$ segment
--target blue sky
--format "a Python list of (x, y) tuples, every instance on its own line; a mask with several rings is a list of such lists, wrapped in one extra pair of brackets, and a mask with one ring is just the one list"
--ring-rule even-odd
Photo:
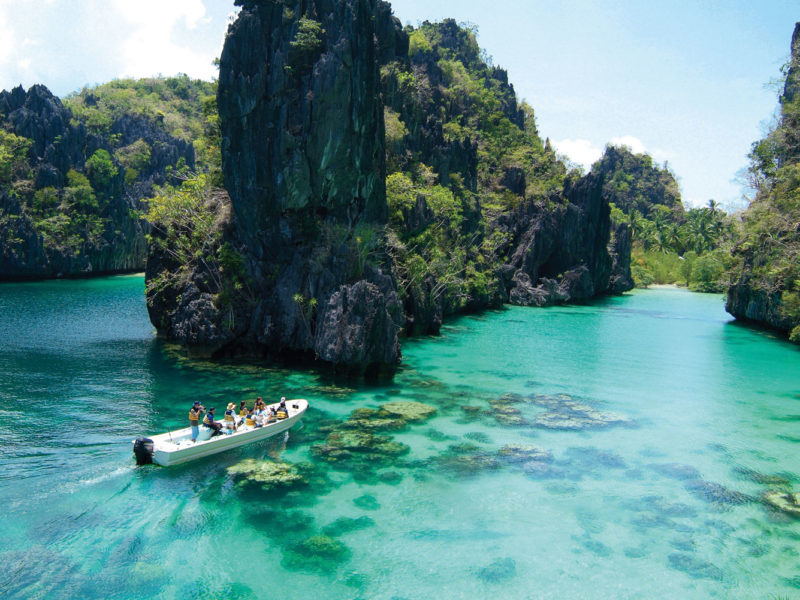
[[(590, 165), (607, 143), (625, 143), (637, 151), (648, 151), (659, 162), (667, 161), (679, 179), (686, 205), (701, 205), (711, 198), (734, 207), (743, 194), (734, 177), (745, 165), (750, 144), (762, 135), (776, 108), (776, 87), (767, 85), (778, 78), (780, 66), (786, 61), (794, 23), (800, 18), (800, 2), (775, 0), (761, 3), (737, 1), (633, 1), (445, 0), (395, 0), (391, 5), (403, 24), (450, 17), (478, 25), (479, 41), (497, 65), (506, 68), (519, 96), (533, 105), (541, 133), (574, 162)], [(223, 0), (0, 0), (0, 88), (42, 82), (61, 97), (87, 84), (106, 82), (114, 77), (185, 73), (194, 77), (211, 78), (215, 73), (211, 61), (218, 56), (233, 4)]]

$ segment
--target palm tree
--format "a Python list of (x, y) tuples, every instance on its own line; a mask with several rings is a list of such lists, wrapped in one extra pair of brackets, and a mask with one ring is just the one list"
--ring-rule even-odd
[(640, 227), (638, 237), (643, 246), (644, 250), (648, 250), (656, 243), (657, 231), (653, 223), (648, 220), (643, 218)]
[(710, 228), (710, 218), (711, 212), (705, 208), (700, 209), (691, 209), (687, 215), (687, 222), (690, 242), (690, 246), (700, 255), (712, 246), (712, 236)]
[(677, 223), (671, 223), (666, 229), (666, 239), (672, 251), (678, 254), (682, 254), (685, 251), (686, 239), (685, 233), (683, 227)]

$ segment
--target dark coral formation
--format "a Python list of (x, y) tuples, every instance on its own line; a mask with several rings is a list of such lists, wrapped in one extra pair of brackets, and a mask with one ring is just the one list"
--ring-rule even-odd
[(534, 395), (532, 399), (533, 403), (546, 408), (546, 411), (536, 416), (535, 425), (540, 428), (563, 430), (577, 430), (603, 428), (614, 426), (635, 426), (634, 420), (620, 414), (597, 409), (566, 395), (553, 396), (539, 395)]
[(432, 416), (437, 410), (433, 407), (422, 403), (410, 401), (395, 401), (374, 409), (365, 407), (354, 410), (346, 420), (333, 422), (319, 427), (319, 433), (325, 435), (323, 443), (312, 445), (311, 450), (312, 454), (335, 468), (351, 471), (354, 477), (361, 481), (373, 481), (378, 480), (393, 484), (402, 480), (402, 475), (394, 471), (379, 471), (382, 467), (398, 466), (400, 458), (409, 452), (409, 447), (379, 432), (396, 431), (405, 428), (408, 424), (421, 422)]

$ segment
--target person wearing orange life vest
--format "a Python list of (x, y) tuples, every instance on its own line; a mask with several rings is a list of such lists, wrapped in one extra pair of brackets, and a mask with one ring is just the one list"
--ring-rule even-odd
[(261, 427), (262, 425), (257, 422), (255, 414), (253, 409), (250, 409), (245, 417), (245, 425), (249, 427)]
[(238, 430), (237, 429), (237, 424), (235, 416), (235, 404), (232, 402), (227, 405), (227, 408), (224, 414), (225, 427), (234, 431)]
[(240, 417), (245, 418), (249, 412), (247, 406), (246, 401), (242, 399), (239, 406), (238, 413)]
[(200, 417), (205, 410), (201, 403), (198, 401), (194, 401), (193, 405), (190, 409), (189, 414), (189, 419), (191, 430), (191, 441), (196, 442), (199, 432), (199, 423)]
[(214, 416), (215, 408), (211, 406), (206, 414), (203, 420), (203, 424), (204, 426), (213, 430), (212, 437), (219, 434), (222, 428), (222, 424), (220, 422), (216, 421)]
[(288, 410), (286, 406), (286, 400), (283, 396), (280, 401), (279, 407), (275, 413), (276, 418), (280, 420), (284, 419), (288, 417)]

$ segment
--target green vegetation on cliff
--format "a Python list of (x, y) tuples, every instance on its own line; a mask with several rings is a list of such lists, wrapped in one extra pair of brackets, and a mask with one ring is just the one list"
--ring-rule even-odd
[(749, 177), (756, 194), (742, 219), (742, 234), (732, 250), (735, 261), (734, 282), (728, 296), (728, 310), (738, 317), (759, 321), (789, 332), (791, 340), (800, 343), (800, 22), (794, 29), (791, 58), (783, 70), (785, 78), (783, 92), (780, 98), (780, 118), (765, 138), (754, 143), (750, 155)]
[(505, 240), (504, 234), (488, 227), (493, 218), (520, 205), (527, 198), (546, 206), (562, 189), (567, 169), (547, 144), (538, 136), (533, 109), (524, 104), (519, 106), (505, 71), (488, 65), (477, 43), (475, 31), (447, 20), (441, 23), (424, 23), (417, 29), (408, 26), (409, 42), (408, 55), (384, 66), (381, 71), (386, 107), (387, 202), (390, 214), (390, 244), (398, 269), (401, 296), (427, 297), (435, 303), (441, 302), (444, 314), (500, 302), (497, 250)]
[(147, 210), (144, 216), (152, 228), (147, 240), (165, 259), (175, 265), (175, 269), (163, 271), (147, 282), (148, 296), (151, 302), (158, 294), (182, 280), (187, 282), (196, 272), (202, 272), (206, 279), (206, 287), (215, 294), (215, 304), (220, 308), (230, 306), (233, 297), (247, 293), (242, 257), (227, 243), (223, 243), (223, 233), (230, 220), (230, 202), (224, 191), (213, 185), (213, 177), (208, 174), (198, 174), (183, 181), (180, 186), (165, 186), (152, 198), (147, 201)]
[(165, 131), (175, 137), (189, 141), (199, 138), (203, 132), (202, 108), (204, 99), (215, 96), (217, 86), (214, 82), (192, 79), (184, 74), (175, 77), (135, 79), (117, 79), (94, 87), (84, 88), (79, 92), (68, 96), (64, 101), (66, 107), (70, 109), (77, 120), (84, 123), (91, 132), (98, 135), (109, 136), (114, 134), (113, 125), (115, 121), (124, 118), (137, 117), (163, 124)]
[(216, 108), (216, 83), (190, 78), (184, 73), (174, 77), (134, 79), (117, 79), (110, 82), (82, 90), (65, 98), (64, 105), (72, 111), (76, 122), (84, 123), (90, 132), (105, 137), (113, 149), (115, 158), (128, 169), (134, 169), (138, 172), (148, 167), (153, 149), (143, 139), (138, 139), (130, 144), (120, 145), (123, 136), (119, 123), (137, 119), (141, 119), (153, 124), (170, 136), (194, 145), (197, 168), (201, 170), (219, 169), (219, 149), (218, 118)]
[(28, 161), (27, 157), (33, 141), (22, 136), (18, 136), (4, 129), (0, 129), (0, 186), (7, 186), (13, 182), (26, 182), (30, 180), (31, 167)]

